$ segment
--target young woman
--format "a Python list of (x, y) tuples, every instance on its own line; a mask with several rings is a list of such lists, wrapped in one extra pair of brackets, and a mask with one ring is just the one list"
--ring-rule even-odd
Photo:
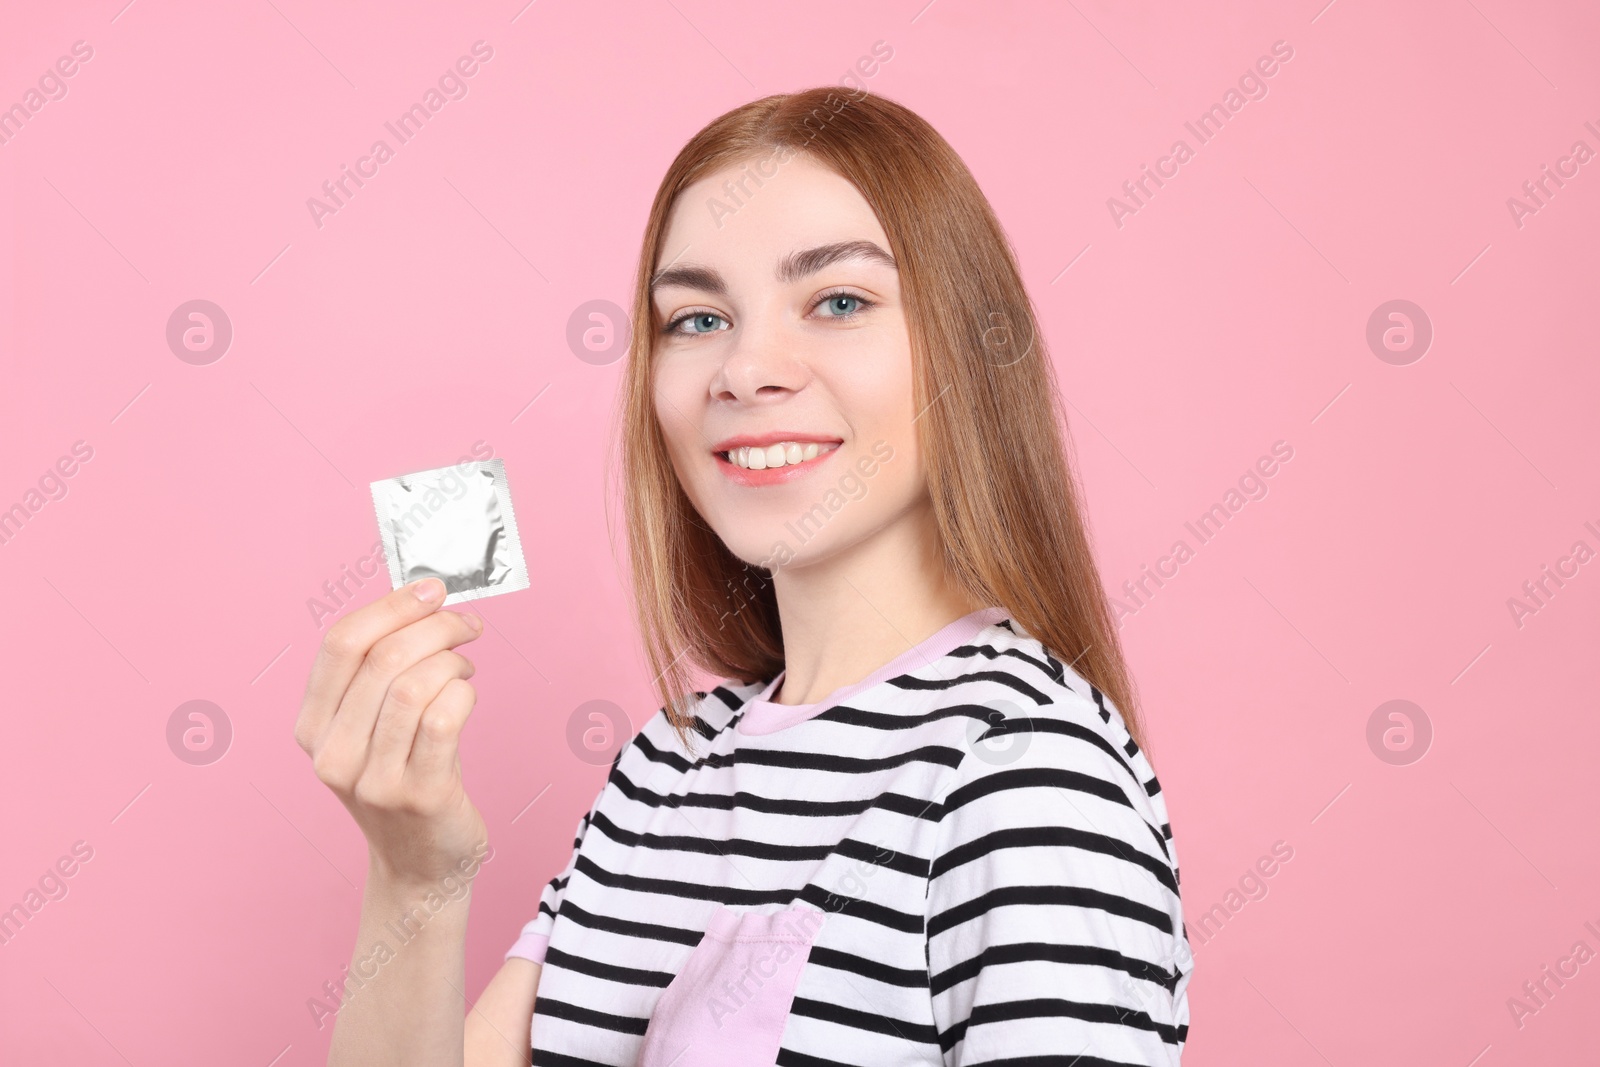
[[(352, 613), (331, 628), (314, 666), (295, 735), (368, 837), (370, 866), (355, 957), (373, 977), (339, 1009), (330, 1063), (425, 1063), (595, 1065), (1177, 1064), (1186, 1038), (1192, 961), (1183, 927), (1176, 849), (1070, 473), (1053, 370), (1006, 237), (965, 165), (925, 120), (883, 97), (826, 88), (758, 100), (719, 117), (684, 146), (659, 187), (644, 236), (624, 405), (625, 497), (639, 621), (662, 707), (625, 746), (503, 967), (463, 1019), (465, 902), (446, 907), (376, 965), (386, 925), (483, 854), (485, 824), (462, 790), (456, 741), (473, 703), (472, 665), (455, 650), (482, 630), (470, 613), (442, 611), (427, 579)], [(691, 663), (723, 681), (707, 691), (692, 690)]]

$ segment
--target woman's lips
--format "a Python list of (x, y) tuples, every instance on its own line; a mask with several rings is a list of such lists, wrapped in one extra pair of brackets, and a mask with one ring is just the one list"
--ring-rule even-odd
[(713, 453), (713, 457), (719, 469), (735, 484), (750, 487), (758, 487), (782, 484), (805, 476), (816, 469), (841, 450), (837, 447), (797, 464), (787, 464), (781, 467), (754, 470), (742, 467), (730, 462), (722, 453)]

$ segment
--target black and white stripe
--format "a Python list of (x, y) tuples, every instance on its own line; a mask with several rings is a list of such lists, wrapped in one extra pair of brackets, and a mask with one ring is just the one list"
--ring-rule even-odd
[(737, 723), (769, 683), (725, 684), (699, 696), (698, 751), (686, 754), (660, 711), (620, 753), (594, 806), (580, 821), (568, 866), (546, 885), (523, 941), (548, 939), (531, 1037), (537, 1064), (634, 1065), (656, 999), (682, 967), (718, 906), (772, 912), (801, 901), (827, 912), (795, 992), (776, 1063), (793, 1067), (844, 1064), (1176, 1065), (1187, 1035), (1190, 956), (1182, 922), (1177, 857), (1161, 787), (1109, 699), (1010, 620), (1001, 619), (956, 648), (772, 734), (743, 734)]

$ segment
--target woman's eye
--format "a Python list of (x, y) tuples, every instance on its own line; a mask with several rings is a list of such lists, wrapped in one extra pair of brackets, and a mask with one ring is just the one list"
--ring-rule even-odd
[[(675, 320), (667, 327), (667, 332), (673, 333), (696, 334), (714, 332), (719, 328), (716, 324), (720, 322), (727, 322), (721, 316), (707, 312), (690, 313)], [(684, 330), (685, 325), (690, 328)]]
[(849, 317), (859, 311), (861, 307), (868, 304), (863, 298), (849, 294), (834, 294), (823, 299), (817, 307), (824, 312), (823, 317)]
[[(663, 328), (663, 333), (684, 336), (696, 336), (730, 329), (731, 325), (722, 315), (705, 311), (691, 311), (672, 320)], [(851, 293), (835, 293), (824, 295), (813, 307), (813, 313), (820, 313), (820, 317), (841, 319), (852, 318), (876, 305), (874, 301)]]

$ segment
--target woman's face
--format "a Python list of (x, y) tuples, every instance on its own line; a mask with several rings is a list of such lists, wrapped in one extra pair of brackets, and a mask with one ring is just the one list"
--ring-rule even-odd
[(683, 190), (670, 216), (652, 294), (656, 328), (654, 366), (655, 409), (680, 482), (699, 513), (739, 559), (771, 570), (814, 563), (879, 533), (927, 498), (915, 438), (910, 338), (888, 240), (872, 209), (849, 181), (798, 152), (780, 165), (775, 155), (713, 174)]

